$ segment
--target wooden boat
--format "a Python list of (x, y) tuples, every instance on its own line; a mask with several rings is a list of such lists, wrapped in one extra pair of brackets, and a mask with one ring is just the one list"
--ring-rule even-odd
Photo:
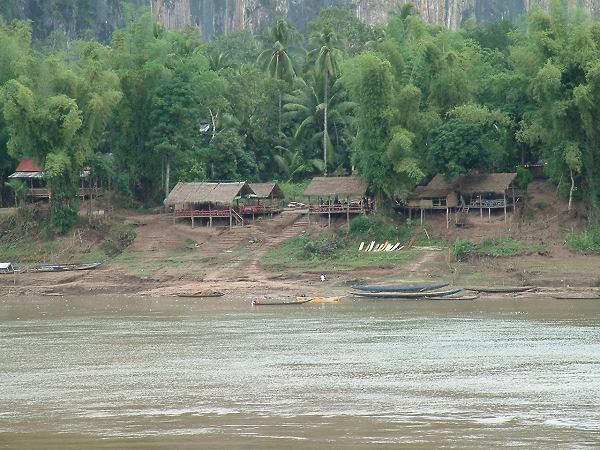
[(552, 296), (552, 298), (562, 300), (600, 300), (600, 296), (593, 296), (595, 297), (589, 296)]
[(192, 298), (203, 298), (220, 297), (224, 295), (224, 293), (223, 292), (215, 291), (199, 291), (201, 292), (191, 293), (177, 293), (178, 298), (179, 297)]
[(479, 298), (479, 295), (473, 295), (469, 296), (461, 296), (453, 297), (455, 296), (434, 297), (424, 297), (428, 300), (442, 301), (471, 301), (476, 299)]
[(436, 298), (450, 296), (458, 293), (463, 289), (453, 289), (451, 290), (432, 292), (351, 292), (352, 295), (365, 298), (386, 299), (413, 299)]
[(103, 263), (97, 262), (92, 263), (76, 264), (44, 264), (28, 269), (27, 272), (32, 272), (36, 273), (41, 272), (61, 272), (66, 271), (87, 270), (91, 270), (96, 268)]
[(309, 300), (314, 303), (334, 303), (339, 302), (344, 298), (343, 296), (327, 297), (312, 297), (298, 296), (297, 298), (296, 296), (296, 301)]
[(253, 300), (252, 303), (253, 306), (288, 306), (305, 304), (306, 303), (311, 302), (312, 298), (307, 298), (307, 299), (299, 301), (287, 302), (265, 302), (258, 300)]
[(446, 282), (440, 282), (442, 283), (430, 284), (400, 285), (352, 285), (351, 288), (354, 289), (367, 292), (418, 292), (429, 291), (442, 288), (447, 286), (450, 284)]
[(534, 286), (515, 286), (511, 287), (470, 287), (466, 289), (469, 290), (478, 292), (483, 293), (517, 293), (530, 291), (536, 289)]

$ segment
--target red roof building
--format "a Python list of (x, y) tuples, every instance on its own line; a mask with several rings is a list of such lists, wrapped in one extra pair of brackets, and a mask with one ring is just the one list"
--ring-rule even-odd
[(18, 172), (43, 172), (42, 168), (41, 168), (31, 159), (25, 159), (21, 160), (15, 171)]

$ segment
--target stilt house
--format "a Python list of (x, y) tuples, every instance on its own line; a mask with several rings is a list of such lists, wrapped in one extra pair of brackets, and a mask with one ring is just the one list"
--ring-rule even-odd
[(362, 178), (357, 176), (350, 176), (348, 177), (315, 177), (304, 192), (304, 196), (308, 198), (309, 222), (312, 215), (327, 216), (329, 225), (331, 225), (331, 216), (346, 216), (348, 225), (351, 215), (365, 214), (371, 210), (374, 205), (366, 196), (368, 185), (366, 181)]
[(219, 182), (207, 183), (203, 182), (191, 183), (179, 182), (172, 190), (164, 201), (165, 206), (172, 208), (174, 222), (179, 218), (190, 218), (193, 228), (196, 222), (205, 223), (211, 227), (218, 222), (228, 222), (230, 229), (234, 225), (244, 225), (244, 218), (238, 213), (239, 200), (244, 197), (255, 193), (246, 182)]

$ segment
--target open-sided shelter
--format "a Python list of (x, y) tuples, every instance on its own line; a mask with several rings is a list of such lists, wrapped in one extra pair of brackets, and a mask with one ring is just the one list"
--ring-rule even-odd
[(241, 198), (255, 193), (246, 182), (214, 182), (210, 183), (204, 182), (189, 183), (179, 182), (172, 190), (164, 201), (165, 206), (173, 208), (173, 220), (175, 221), (178, 217), (191, 218), (192, 227), (194, 227), (195, 218), (206, 219), (212, 228), (214, 218), (228, 218), (230, 229), (234, 222), (243, 226), (244, 220), (234, 207)]
[(240, 214), (247, 216), (252, 216), (253, 220), (258, 215), (272, 215), (280, 212), (280, 208), (276, 201), (284, 198), (285, 196), (277, 182), (271, 181), (272, 182), (258, 183), (250, 183), (249, 186), (255, 193), (249, 195), (249, 204), (240, 207)]
[(448, 181), (439, 173), (427, 185), (416, 188), (406, 201), (410, 217), (414, 211), (420, 211), (422, 221), (425, 210), (446, 210), (447, 222), (449, 224), (449, 215), (454, 209), (466, 214), (471, 209), (479, 209), (482, 217), (484, 208), (488, 210), (489, 218), (493, 209), (503, 209), (506, 221), (507, 208), (512, 207), (514, 211), (517, 200), (521, 194), (513, 185), (516, 178), (516, 173), (475, 173), (460, 176)]
[[(8, 179), (20, 179), (27, 183), (28, 187), (26, 194), (27, 197), (41, 199), (50, 199), (51, 193), (46, 184), (44, 170), (32, 159), (22, 159), (19, 163), (13, 174), (9, 175)], [(79, 197), (92, 196), (93, 192), (90, 186), (84, 187), (84, 180), (90, 177), (92, 169), (87, 165), (82, 170), (80, 175), (81, 181), (81, 185), (79, 189)]]
[(361, 177), (357, 176), (349, 176), (347, 177), (315, 177), (304, 192), (304, 196), (308, 198), (309, 210), (309, 223), (311, 214), (324, 215), (328, 215), (328, 223), (331, 224), (331, 215), (341, 215), (345, 214), (349, 224), (351, 214), (364, 214), (371, 210), (373, 204), (366, 197), (368, 186), (367, 182)]

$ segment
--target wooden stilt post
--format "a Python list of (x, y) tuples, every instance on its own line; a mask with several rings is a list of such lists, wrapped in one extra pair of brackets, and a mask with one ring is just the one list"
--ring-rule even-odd
[(230, 231), (232, 228), (232, 220), (233, 222), (232, 214), (232, 207), (230, 204), (229, 211), (229, 225)]
[(449, 210), (447, 206), (446, 209), (446, 228), (449, 229)]
[(512, 188), (513, 210), (513, 222), (514, 222), (516, 214), (516, 199), (514, 185)]
[(420, 214), (420, 222), (421, 226), (423, 223), (424, 211), (421, 207)]
[(506, 192), (504, 192), (504, 219), (506, 225), (507, 223), (507, 204)]
[(332, 226), (331, 225), (331, 198), (332, 197), (328, 196), (328, 227)]
[(211, 204), (209, 201), (208, 205), (209, 211), (209, 227), (212, 228), (213, 219), (212, 217), (212, 213)]
[(191, 216), (191, 224), (193, 230), (195, 226), (194, 219), (194, 210), (192, 209), (190, 210)]
[(482, 209), (483, 211), (482, 204), (482, 197), (480, 193), (479, 197), (480, 211), (480, 217), (483, 222), (483, 214)]
[(491, 208), (492, 207), (488, 208), (488, 222), (491, 223)]
[(350, 227), (350, 204), (349, 197), (346, 197), (347, 207), (347, 223), (349, 229)]

